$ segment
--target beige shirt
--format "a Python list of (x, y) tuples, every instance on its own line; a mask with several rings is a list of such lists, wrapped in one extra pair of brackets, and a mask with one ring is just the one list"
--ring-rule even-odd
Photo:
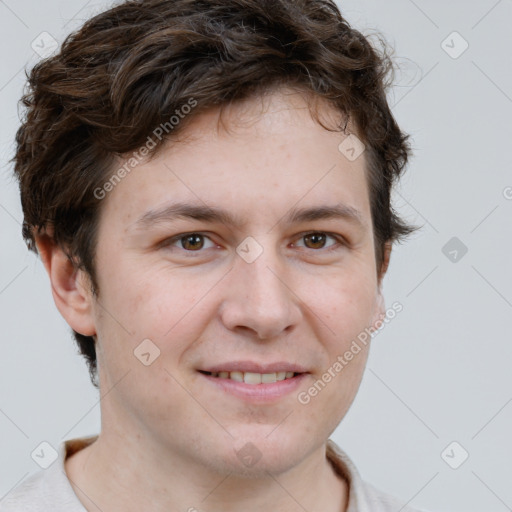
[[(30, 476), (4, 497), (0, 502), (0, 512), (86, 512), (71, 486), (64, 468), (64, 461), (68, 457), (95, 441), (97, 436), (84, 437), (63, 441), (59, 446), (58, 457), (49, 467)], [(350, 459), (331, 439), (327, 441), (327, 456), (338, 473), (347, 480), (349, 487), (349, 499), (347, 512), (420, 512), (404, 505), (404, 502), (383, 493), (362, 480), (356, 468)]]

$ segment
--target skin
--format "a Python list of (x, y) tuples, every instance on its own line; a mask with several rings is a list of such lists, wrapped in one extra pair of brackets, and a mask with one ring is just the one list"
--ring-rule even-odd
[[(75, 270), (49, 236), (38, 236), (38, 249), (50, 277), (55, 303), (68, 324), (78, 332), (96, 337), (101, 395), (102, 430), (97, 441), (66, 460), (66, 471), (76, 493), (87, 510), (133, 511), (146, 509), (150, 498), (152, 511), (219, 510), (346, 511), (348, 486), (325, 459), (325, 442), (345, 415), (358, 390), (369, 351), (365, 347), (307, 406), (298, 402), (297, 393), (308, 389), (347, 350), (362, 330), (375, 324), (385, 314), (380, 285), (389, 261), (390, 247), (386, 245), (385, 260), (377, 273), (367, 182), (365, 176), (365, 153), (351, 163), (337, 148), (347, 134), (327, 131), (312, 119), (303, 95), (279, 89), (262, 101), (254, 99), (227, 107), (220, 126), (218, 110), (202, 113), (188, 124), (179, 141), (164, 148), (157, 156), (134, 169), (103, 199), (96, 258), (99, 297), (91, 295), (86, 274)], [(266, 362), (285, 361), (302, 365), (308, 371), (295, 392), (261, 404), (225, 393), (197, 370), (233, 360)], [(137, 222), (147, 211), (177, 201), (225, 209), (242, 221), (237, 225), (184, 218), (154, 221), (137, 228)], [(342, 204), (359, 210), (361, 225), (342, 217), (290, 223), (284, 221), (291, 209)], [(248, 235), (256, 239), (264, 251), (253, 263), (247, 263), (235, 250)], [(161, 355), (147, 367), (133, 353), (143, 339), (151, 339)], [(245, 466), (236, 452), (251, 442), (261, 457), (255, 465)], [(187, 245), (184, 233), (205, 234), (195, 245)], [(325, 119), (337, 117), (329, 105), (319, 104)], [(318, 242), (304, 236), (312, 232), (329, 235)]]

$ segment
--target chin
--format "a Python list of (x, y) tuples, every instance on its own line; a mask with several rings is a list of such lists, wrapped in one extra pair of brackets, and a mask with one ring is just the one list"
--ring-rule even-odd
[[(265, 429), (261, 424), (256, 436), (253, 428), (249, 429), (250, 432), (240, 432), (234, 438), (228, 451), (223, 458), (230, 472), (244, 478), (254, 478), (263, 477), (268, 478), (268, 473), (279, 474), (286, 472), (301, 462), (315, 446), (311, 445), (311, 438), (303, 439), (297, 436), (297, 431), (293, 432), (283, 427), (265, 425)], [(281, 432), (277, 432), (279, 428), (283, 428)]]

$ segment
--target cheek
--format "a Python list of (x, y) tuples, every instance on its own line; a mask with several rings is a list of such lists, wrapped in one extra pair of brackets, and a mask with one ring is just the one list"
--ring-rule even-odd
[(329, 338), (333, 347), (340, 350), (366, 328), (371, 325), (374, 311), (376, 296), (376, 283), (370, 279), (354, 275), (336, 277), (330, 280), (328, 285), (323, 287), (315, 296), (315, 311), (319, 317), (323, 319), (332, 334)]
[(313, 400), (317, 400), (317, 408), (326, 415), (333, 430), (346, 414), (356, 395), (364, 373), (368, 356), (370, 337), (364, 344), (356, 338), (345, 339), (330, 347), (328, 364), (321, 371), (309, 388), (305, 390), (307, 395)]
[[(313, 417), (315, 425), (321, 425), (323, 433), (320, 437), (329, 436), (335, 430), (347, 413), (356, 395), (361, 382), (368, 355), (368, 347), (361, 344), (359, 348), (351, 352), (350, 345), (343, 346), (347, 350), (332, 351), (329, 364), (317, 375), (308, 384), (298, 395), (302, 415), (299, 421), (303, 421), (305, 425), (312, 425), (312, 432), (319, 428), (313, 425)], [(346, 357), (347, 352), (350, 352), (351, 356)]]
[[(197, 272), (187, 272), (184, 268), (171, 270), (164, 268), (150, 269), (142, 272), (135, 264), (123, 272), (119, 269), (111, 276), (112, 282), (108, 290), (110, 295), (104, 299), (119, 322), (109, 322), (109, 329), (116, 331), (120, 342), (125, 344), (130, 343), (131, 351), (145, 339), (151, 339), (165, 357), (166, 364), (172, 365), (180, 363), (180, 358), (200, 335), (210, 321), (215, 311), (212, 302), (214, 289), (219, 281), (219, 277)], [(123, 330), (119, 324), (125, 326)]]
[(152, 335), (160, 337), (190, 311), (200, 298), (201, 292), (196, 279), (184, 276), (180, 269), (172, 269), (149, 267), (143, 264), (137, 260), (132, 261), (120, 261), (118, 265), (112, 265), (108, 272), (103, 272), (103, 280), (101, 288), (102, 294), (101, 299), (104, 305), (109, 307), (112, 312), (116, 311), (116, 318), (122, 319), (129, 326), (128, 331), (142, 335)]
[(365, 369), (371, 338), (367, 330), (372, 322), (376, 293), (376, 283), (372, 279), (364, 278), (362, 274), (354, 273), (343, 278), (332, 279), (329, 286), (325, 286), (323, 293), (317, 295), (315, 313), (324, 320), (323, 335), (318, 334), (323, 341), (325, 356), (320, 378), (321, 382), (317, 384), (322, 396), (319, 401), (325, 407), (333, 409), (333, 425), (343, 417), (355, 397)]

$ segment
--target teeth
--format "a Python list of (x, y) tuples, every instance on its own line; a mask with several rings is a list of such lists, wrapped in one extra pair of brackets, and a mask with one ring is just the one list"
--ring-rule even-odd
[(240, 382), (244, 382), (244, 375), (243, 373), (238, 371), (233, 371), (235, 372), (230, 372), (230, 374), (229, 379), (230, 377), (232, 381), (233, 380)]
[(277, 378), (276, 377), (276, 373), (272, 373), (268, 374), (262, 374), (261, 378), (261, 382), (264, 383), (272, 383), (276, 382)]
[(251, 385), (273, 383), (291, 378), (296, 374), (293, 372), (280, 372), (263, 374), (252, 372), (244, 372), (236, 371), (230, 372), (222, 371), (220, 372), (212, 372), (210, 375), (214, 377), (234, 380), (239, 382), (243, 382)]
[(261, 384), (262, 380), (262, 375), (258, 373), (245, 372), (244, 377), (244, 382), (250, 384)]

